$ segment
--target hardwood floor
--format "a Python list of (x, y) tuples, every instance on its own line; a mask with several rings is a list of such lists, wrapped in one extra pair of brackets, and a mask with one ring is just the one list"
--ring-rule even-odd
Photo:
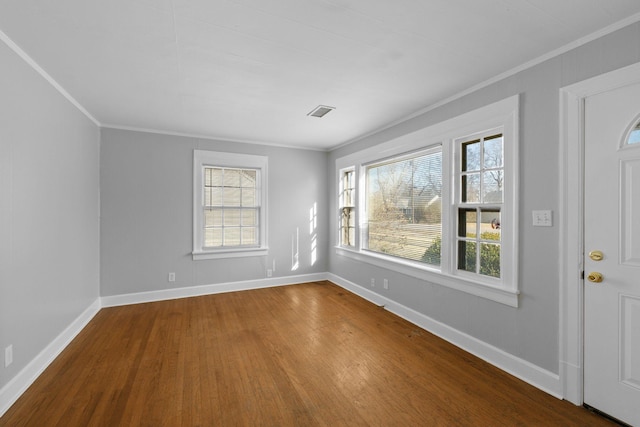
[(374, 426), (496, 426), (515, 425), (548, 426), (588, 426), (611, 425), (606, 419), (548, 395), (394, 315), (330, 283), (318, 282), (297, 285), (103, 309), (1, 419), (0, 426)]

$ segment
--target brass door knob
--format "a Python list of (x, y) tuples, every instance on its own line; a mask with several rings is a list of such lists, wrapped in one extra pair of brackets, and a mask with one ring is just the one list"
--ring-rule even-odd
[(603, 253), (601, 251), (595, 250), (590, 252), (589, 253), (589, 257), (594, 261), (601, 261), (604, 257)]
[(599, 283), (603, 281), (603, 276), (601, 273), (597, 272), (591, 272), (590, 274), (589, 272), (588, 279), (589, 281), (595, 283)]

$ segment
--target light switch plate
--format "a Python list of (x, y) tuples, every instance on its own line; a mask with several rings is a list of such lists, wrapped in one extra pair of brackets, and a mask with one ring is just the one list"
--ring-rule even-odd
[(549, 227), (553, 226), (552, 214), (552, 210), (532, 210), (533, 220), (533, 226), (545, 227)]

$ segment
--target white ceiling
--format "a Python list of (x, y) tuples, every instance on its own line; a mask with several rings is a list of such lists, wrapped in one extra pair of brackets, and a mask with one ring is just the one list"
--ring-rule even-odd
[[(597, 33), (640, 18), (640, 1), (634, 0), (55, 0), (0, 0), (0, 30), (30, 57), (103, 126), (142, 129), (324, 150), (365, 135), (509, 70)], [(321, 119), (306, 115), (320, 103), (337, 108)]]

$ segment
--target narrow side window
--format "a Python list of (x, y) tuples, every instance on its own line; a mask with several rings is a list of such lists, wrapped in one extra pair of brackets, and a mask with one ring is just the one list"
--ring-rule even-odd
[(356, 205), (355, 171), (353, 167), (351, 168), (340, 170), (339, 207), (339, 244), (342, 246), (355, 247), (355, 223)]

